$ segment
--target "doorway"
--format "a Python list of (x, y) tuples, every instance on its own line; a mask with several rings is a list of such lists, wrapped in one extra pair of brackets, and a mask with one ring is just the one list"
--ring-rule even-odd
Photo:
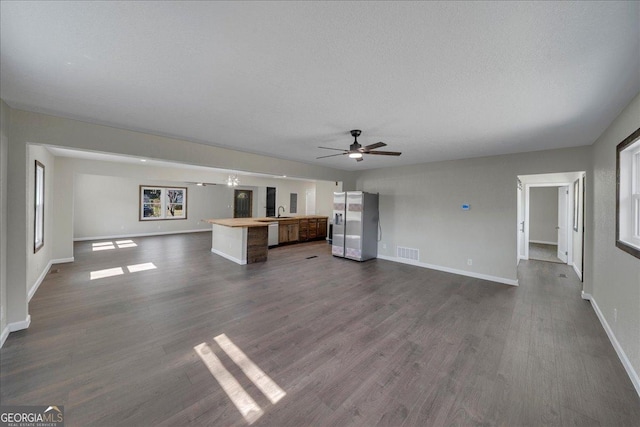
[(252, 200), (253, 191), (249, 190), (243, 190), (236, 189), (234, 192), (234, 218), (247, 218), (252, 217), (252, 211), (253, 207)]
[(266, 217), (276, 217), (275, 209), (276, 211), (276, 187), (266, 187)]
[(584, 229), (585, 171), (534, 175), (518, 175), (517, 220), (517, 252), (518, 261), (532, 259), (567, 264), (573, 268), (579, 278), (583, 280), (584, 262)]

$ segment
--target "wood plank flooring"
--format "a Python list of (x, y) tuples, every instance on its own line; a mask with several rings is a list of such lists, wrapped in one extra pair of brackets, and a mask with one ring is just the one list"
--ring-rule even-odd
[[(1, 405), (21, 404), (65, 405), (66, 426), (244, 426), (248, 424), (193, 348), (205, 342), (228, 371), (263, 411), (255, 426), (441, 426), (456, 425), (537, 426), (541, 425), (640, 426), (640, 400), (589, 303), (580, 299), (580, 284), (567, 265), (530, 261), (521, 263), (519, 288), (381, 260), (359, 263), (332, 257), (325, 241), (270, 249), (267, 262), (241, 266), (210, 253), (210, 233), (191, 234), (131, 239), (134, 244), (113, 240), (113, 249), (93, 251), (95, 242), (76, 242), (74, 263), (54, 266), (30, 303), (31, 328), (10, 335), (0, 353)], [(213, 339), (223, 333), (287, 394), (273, 404)], [(122, 274), (90, 280), (91, 273), (121, 267)]]

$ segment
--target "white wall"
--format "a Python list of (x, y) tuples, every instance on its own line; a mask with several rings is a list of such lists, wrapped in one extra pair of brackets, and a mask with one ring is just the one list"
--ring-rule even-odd
[(0, 100), (0, 348), (8, 335), (7, 314), (7, 276), (6, 272), (7, 248), (7, 166), (8, 144), (8, 123), (9, 121), (8, 108), (4, 102)]
[[(629, 362), (626, 367), (633, 370), (631, 376), (635, 375), (636, 390), (640, 393), (640, 381), (638, 377), (640, 370), (640, 260), (615, 247), (616, 205), (616, 146), (633, 132), (640, 127), (640, 94), (630, 104), (598, 139), (593, 148), (593, 183), (591, 187), (587, 184), (587, 230), (593, 229), (593, 236), (587, 237), (585, 273), (585, 292), (590, 292), (593, 298), (592, 302), (599, 311)], [(613, 311), (617, 309), (617, 322)]]
[(557, 244), (558, 207), (558, 187), (530, 187), (529, 225), (530, 229), (529, 234), (529, 238), (530, 242), (548, 243)]
[[(412, 166), (363, 171), (356, 186), (361, 190), (380, 193), (380, 219), (383, 235), (377, 251), (382, 257), (395, 257), (397, 246), (420, 249), (420, 263), (440, 268), (509, 283), (517, 282), (516, 257), (517, 187), (517, 175), (587, 169), (590, 163), (590, 147), (556, 150), (423, 164)], [(468, 212), (460, 209), (463, 203), (471, 204)], [(467, 259), (472, 259), (472, 265), (468, 265)]]
[[(29, 145), (29, 159), (27, 167), (28, 184), (27, 188), (28, 216), (27, 239), (29, 243), (27, 247), (27, 289), (29, 297), (32, 297), (47, 271), (53, 259), (53, 228), (54, 224), (53, 217), (53, 208), (55, 200), (54, 194), (55, 158), (45, 147), (34, 145)], [(35, 211), (34, 207), (35, 193), (35, 163), (36, 159), (45, 166), (45, 183), (44, 222), (44, 244), (35, 254), (33, 249), (34, 235), (34, 221)]]
[[(202, 187), (167, 181), (146, 180), (109, 176), (78, 174), (75, 181), (74, 214), (74, 240), (133, 235), (202, 230), (210, 230), (210, 225), (202, 220), (210, 218), (232, 217), (232, 209), (228, 209), (228, 203), (233, 197), (233, 191), (226, 186), (219, 185)], [(139, 185), (164, 186), (187, 186), (187, 218), (183, 220), (139, 221)]]

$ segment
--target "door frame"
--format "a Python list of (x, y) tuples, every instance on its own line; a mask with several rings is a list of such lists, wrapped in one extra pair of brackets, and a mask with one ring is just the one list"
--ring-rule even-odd
[[(524, 255), (523, 259), (528, 260), (529, 258), (529, 236), (530, 200), (530, 189), (534, 187), (555, 187), (557, 188), (567, 186), (569, 193), (566, 211), (567, 219), (567, 224), (572, 224), (573, 218), (573, 182), (570, 183), (566, 182), (553, 183), (527, 183), (524, 187), (524, 205)], [(573, 248), (571, 231), (574, 229), (569, 225), (567, 228), (567, 250), (568, 254), (567, 259), (567, 265), (573, 265)]]
[(248, 192), (249, 194), (250, 201), (249, 202), (249, 212), (250, 216), (248, 217), (253, 217), (253, 190), (245, 189), (234, 189), (233, 198), (233, 217), (236, 218), (236, 204), (237, 196), (238, 192)]

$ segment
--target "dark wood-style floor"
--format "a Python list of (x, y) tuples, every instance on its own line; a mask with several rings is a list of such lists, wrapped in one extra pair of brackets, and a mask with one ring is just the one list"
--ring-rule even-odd
[[(66, 426), (248, 425), (193, 348), (204, 342), (264, 413), (253, 425), (266, 426), (420, 426), (475, 425), (532, 426), (544, 425), (637, 426), (640, 421), (640, 400), (590, 305), (580, 298), (580, 284), (566, 265), (532, 261), (520, 263), (520, 288), (381, 260), (359, 263), (332, 257), (325, 241), (271, 249), (268, 262), (241, 267), (210, 252), (210, 233), (132, 239), (137, 246), (115, 243), (112, 249), (93, 251), (92, 241), (75, 244), (75, 263), (55, 266), (30, 303), (31, 328), (10, 335), (1, 351), (1, 404), (65, 405)], [(212, 338), (223, 333), (287, 394), (273, 405)], [(124, 274), (91, 280), (91, 272), (120, 267)], [(151, 263), (157, 268), (130, 273), (127, 266)]]

